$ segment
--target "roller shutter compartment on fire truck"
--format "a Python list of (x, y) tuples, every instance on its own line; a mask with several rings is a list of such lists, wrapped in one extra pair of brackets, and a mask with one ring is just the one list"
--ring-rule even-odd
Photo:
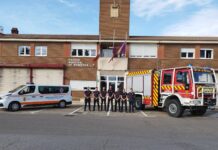
[(130, 90), (130, 88), (132, 88), (136, 95), (135, 104), (136, 109), (139, 110), (144, 109), (146, 105), (147, 106), (151, 106), (152, 104), (151, 100), (152, 94), (152, 71), (150, 70), (143, 70), (145, 71), (134, 72), (130, 72), (127, 77), (127, 92), (131, 91)]

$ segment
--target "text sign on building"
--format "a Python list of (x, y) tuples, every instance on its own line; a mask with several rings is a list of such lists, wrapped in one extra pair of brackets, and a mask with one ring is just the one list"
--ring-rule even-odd
[(69, 58), (68, 60), (68, 64), (69, 66), (80, 67), (93, 67), (96, 65), (94, 64), (89, 64), (81, 61), (81, 59), (77, 58)]

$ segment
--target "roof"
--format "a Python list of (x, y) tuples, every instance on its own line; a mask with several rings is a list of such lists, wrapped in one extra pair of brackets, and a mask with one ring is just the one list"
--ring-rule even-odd
[(165, 40), (172, 41), (187, 41), (185, 40), (190, 41), (218, 41), (218, 36), (216, 37), (211, 37), (197, 36), (199, 37), (195, 36), (130, 36), (129, 38), (132, 40), (155, 40), (164, 41), (162, 40), (167, 41)]
[[(40, 34), (0, 34), (0, 41), (24, 41), (28, 42), (29, 41), (48, 42), (99, 42), (100, 38), (99, 35), (58, 35)], [(129, 36), (127, 40), (128, 43), (177, 43), (187, 43), (185, 44), (194, 43), (203, 43), (214, 44), (218, 44), (218, 37), (202, 37), (182, 36)], [(113, 38), (108, 38), (106, 39), (101, 39), (101, 42), (122, 42), (126, 40), (127, 39), (117, 39), (113, 40)]]
[(100, 37), (97, 35), (54, 35), (50, 34), (52, 35), (46, 34), (2, 34), (4, 35), (0, 35), (0, 39), (2, 38), (11, 39), (9, 38), (18, 39), (73, 39), (84, 40), (82, 39), (91, 40), (96, 40)]

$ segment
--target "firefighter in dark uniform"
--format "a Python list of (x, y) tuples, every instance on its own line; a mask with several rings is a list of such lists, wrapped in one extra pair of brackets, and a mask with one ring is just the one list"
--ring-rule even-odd
[(93, 92), (94, 98), (94, 102), (93, 111), (95, 111), (95, 107), (97, 103), (98, 108), (98, 112), (100, 110), (99, 99), (100, 92), (98, 91), (98, 87), (95, 88), (97, 89)]
[(114, 93), (115, 101), (115, 113), (117, 110), (117, 105), (119, 109), (120, 112), (121, 110), (120, 104), (121, 96), (121, 92), (118, 87), (118, 90)]
[(101, 102), (101, 111), (103, 110), (103, 106), (104, 104), (104, 109), (106, 112), (106, 100), (107, 92), (104, 86), (103, 89), (100, 94)]
[(121, 95), (121, 110), (123, 113), (123, 107), (125, 104), (125, 112), (127, 112), (127, 92), (126, 94), (125, 89), (123, 89), (123, 91)]
[(86, 111), (87, 103), (88, 105), (89, 111), (91, 111), (91, 95), (92, 93), (89, 89), (88, 87), (87, 89), (84, 93), (85, 100), (84, 111)]
[(129, 93), (128, 93), (129, 107), (129, 112), (134, 112), (135, 102), (135, 93), (134, 93), (132, 88), (131, 88)]
[(108, 91), (108, 100), (107, 107), (107, 111), (109, 111), (110, 103), (111, 105), (111, 109), (113, 112), (113, 103), (114, 93), (112, 87), (111, 85)]

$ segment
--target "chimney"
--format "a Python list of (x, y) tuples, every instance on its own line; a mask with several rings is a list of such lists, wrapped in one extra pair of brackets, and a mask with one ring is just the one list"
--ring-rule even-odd
[(18, 28), (13, 27), (11, 30), (11, 34), (19, 34), (19, 32)]

